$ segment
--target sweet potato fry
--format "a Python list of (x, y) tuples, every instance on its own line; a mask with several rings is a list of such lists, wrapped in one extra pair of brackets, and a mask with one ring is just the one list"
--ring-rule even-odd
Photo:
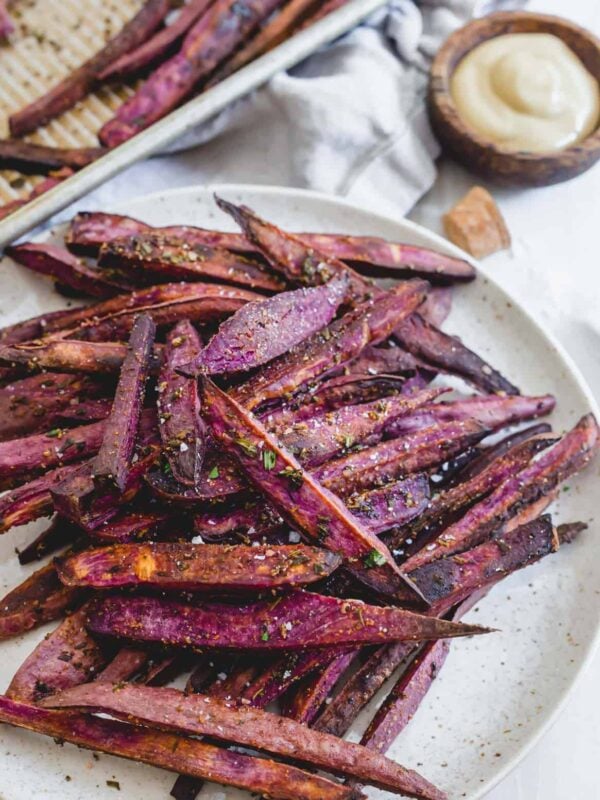
[(6, 253), (15, 261), (33, 271), (53, 278), (63, 285), (72, 289), (77, 293), (102, 298), (113, 297), (132, 288), (130, 283), (109, 278), (99, 270), (86, 264), (68, 251), (54, 244), (44, 243), (27, 242), (6, 248)]
[(112, 544), (121, 544), (142, 541), (153, 537), (158, 533), (169, 518), (168, 512), (164, 510), (151, 510), (145, 511), (127, 510), (122, 512), (103, 524), (86, 532), (95, 540)]
[(37, 479), (4, 494), (0, 499), (0, 533), (4, 533), (13, 527), (23, 525), (45, 516), (50, 516), (54, 510), (54, 506), (51, 489), (81, 468), (79, 464), (53, 469)]
[(345, 406), (335, 411), (315, 415), (309, 419), (284, 426), (278, 426), (274, 431), (283, 445), (299, 459), (305, 466), (314, 467), (336, 456), (350, 451), (360, 444), (375, 444), (382, 438), (383, 434), (393, 428), (395, 421), (411, 413), (442, 393), (444, 389), (436, 388), (405, 396), (399, 395), (362, 404)]
[(410, 417), (405, 420), (400, 419), (387, 425), (387, 433), (391, 436), (397, 436), (410, 430), (417, 429), (422, 426), (457, 420), (475, 419), (491, 431), (551, 413), (557, 403), (552, 395), (535, 397), (519, 395), (504, 397), (489, 394), (489, 396), (460, 399), (450, 402), (429, 403), (422, 406)]
[(511, 449), (517, 445), (531, 438), (537, 437), (542, 439), (544, 434), (548, 434), (552, 432), (552, 426), (546, 423), (539, 423), (509, 434), (496, 442), (495, 444), (480, 449), (477, 455), (459, 474), (460, 481), (466, 481), (485, 469), (492, 461), (504, 455)]
[(403, 546), (408, 537), (415, 541), (408, 552), (415, 552), (423, 547), (441, 528), (455, 519), (462, 511), (488, 495), (504, 481), (524, 469), (535, 455), (555, 443), (558, 439), (545, 435), (541, 435), (517, 444), (495, 459), (471, 478), (441, 492), (434, 497), (426, 510), (407, 529), (394, 531), (388, 542), (393, 551)]
[(320, 580), (340, 566), (341, 559), (325, 550), (302, 545), (288, 546), (244, 546), (224, 547), (220, 545), (153, 543), (149, 544), (126, 544), (87, 550), (59, 562), (57, 567), (60, 578), (64, 585), (106, 589), (130, 586), (138, 587), (153, 586), (161, 589), (191, 591), (259, 591), (281, 587), (300, 586)]
[(265, 708), (273, 701), (279, 699), (282, 695), (306, 676), (327, 664), (336, 657), (352, 652), (352, 648), (339, 646), (309, 650), (290, 651), (284, 654), (252, 678), (240, 691), (238, 702), (251, 704), (257, 708)]
[(393, 644), (378, 647), (348, 680), (329, 705), (325, 707), (313, 724), (315, 730), (342, 737), (360, 712), (374, 696), (400, 665), (415, 649), (415, 642), (398, 642)]
[[(66, 339), (59, 341), (52, 341), (47, 343), (0, 346), (0, 363), (11, 365), (23, 365), (31, 372), (45, 370), (94, 375), (111, 375), (117, 373), (121, 367), (127, 351), (126, 344), (118, 342), (88, 342)], [(151, 363), (152, 371), (156, 370), (162, 358), (162, 349), (155, 347)]]
[(315, 0), (289, 0), (278, 13), (268, 20), (250, 41), (239, 50), (219, 68), (209, 81), (206, 88), (212, 87), (261, 55), (275, 47), (291, 35), (313, 5)]
[(67, 167), (65, 167), (52, 173), (39, 183), (31, 190), (27, 196), (12, 201), (0, 207), (0, 220), (3, 220), (15, 211), (22, 207), (32, 200), (50, 190), (74, 174), (73, 170)]
[(88, 627), (93, 633), (127, 638), (135, 641), (156, 642), (176, 646), (275, 651), (343, 645), (358, 645), (403, 640), (417, 641), (490, 632), (478, 626), (468, 626), (435, 619), (393, 607), (370, 606), (355, 600), (346, 600), (314, 594), (298, 590), (293, 590), (283, 597), (240, 606), (211, 603), (198, 603), (192, 606), (159, 598), (110, 596), (94, 601), (88, 616)]
[(37, 434), (0, 443), (0, 490), (29, 481), (50, 469), (88, 458), (96, 454), (101, 445), (104, 434), (105, 423), (101, 421), (76, 428), (55, 428), (45, 434)]
[(73, 106), (91, 90), (101, 72), (121, 55), (130, 51), (142, 43), (156, 30), (167, 14), (170, 6), (168, 0), (146, 0), (136, 15), (96, 54), (51, 90), (35, 101), (9, 118), (10, 133), (12, 137), (18, 137), (31, 132)]
[(234, 219), (242, 229), (247, 239), (264, 254), (270, 264), (287, 279), (298, 284), (315, 285), (326, 283), (333, 278), (345, 275), (349, 281), (350, 294), (358, 301), (363, 300), (368, 296), (379, 291), (375, 286), (335, 257), (329, 256), (322, 251), (309, 245), (298, 236), (287, 232), (262, 219), (248, 207), (236, 205), (216, 196), (217, 205)]
[(0, 695), (0, 721), (72, 743), (78, 746), (144, 763), (259, 794), (264, 794), (276, 800), (359, 800), (365, 796), (356, 790), (281, 763), (226, 751), (209, 744), (192, 739), (145, 729), (112, 720), (95, 718), (80, 714), (65, 714), (16, 701)]
[(6, 4), (6, 0), (0, 0), (0, 38), (4, 40), (15, 30), (13, 22), (11, 18)]
[(394, 335), (406, 350), (442, 371), (457, 375), (467, 380), (484, 392), (510, 395), (519, 394), (518, 389), (493, 368), (456, 338), (442, 332), (433, 326), (416, 312), (401, 323), (394, 331)]
[(6, 693), (9, 698), (26, 702), (33, 702), (61, 690), (89, 681), (106, 662), (104, 654), (85, 629), (86, 610), (82, 608), (64, 619), (62, 623), (50, 634), (41, 641), (19, 668), (11, 681)]
[(142, 86), (135, 95), (119, 108), (114, 118), (104, 125), (99, 134), (100, 141), (109, 148), (119, 145), (167, 114), (188, 97), (199, 82), (206, 77), (246, 39), (249, 34), (276, 8), (281, 0), (216, 0), (188, 32), (178, 53), (159, 67)]
[(74, 465), (75, 469), (62, 480), (51, 487), (51, 500), (55, 510), (89, 532), (98, 529), (119, 514), (120, 509), (136, 497), (144, 483), (144, 477), (160, 457), (160, 446), (156, 440), (148, 439), (133, 456), (137, 458), (130, 469), (127, 481), (123, 490), (109, 483), (98, 488), (94, 480), (94, 461), (85, 462), (80, 465)]
[(181, 41), (189, 29), (209, 7), (213, 0), (192, 0), (183, 7), (175, 20), (134, 49), (124, 54), (115, 61), (107, 66), (98, 76), (99, 81), (118, 80), (136, 74), (154, 63)]
[(40, 431), (50, 430), (67, 421), (73, 422), (80, 406), (94, 401), (81, 402), (83, 398), (93, 398), (103, 391), (101, 384), (84, 376), (57, 373), (53, 374), (34, 375), (11, 383), (0, 389), (0, 442)]
[(157, 401), (159, 416), (159, 427), (164, 453), (170, 466), (173, 477), (180, 483), (199, 489), (201, 478), (201, 470), (206, 450), (206, 433), (205, 426), (200, 416), (200, 400), (196, 381), (179, 374), (179, 368), (197, 358), (202, 347), (200, 339), (196, 331), (189, 321), (183, 319), (168, 333), (164, 359), (159, 378)]
[(281, 293), (267, 299), (250, 303), (241, 308), (230, 318), (221, 324), (220, 328), (194, 362), (187, 367), (196, 373), (219, 374), (246, 371), (258, 367), (286, 353), (329, 325), (346, 296), (347, 282), (342, 277), (319, 287), (303, 288)]
[(90, 692), (90, 687), (75, 687), (43, 702), (54, 707), (92, 709), (130, 720), (142, 721), (169, 730), (197, 735), (207, 735), (218, 740), (258, 748), (277, 755), (297, 759), (312, 766), (347, 777), (354, 777), (380, 788), (411, 797), (441, 800), (446, 796), (418, 774), (402, 767), (369, 750), (326, 734), (318, 733), (290, 719), (279, 717), (251, 707), (235, 708), (219, 700), (203, 695), (185, 695), (177, 690), (168, 688), (155, 689), (129, 684), (116, 693), (111, 684), (95, 684)]
[(384, 340), (399, 321), (414, 310), (426, 295), (426, 285), (418, 280), (399, 285), (394, 291), (379, 297), (375, 303), (368, 301), (360, 305), (288, 353), (280, 357), (268, 365), (256, 375), (237, 388), (234, 395), (239, 402), (253, 409), (268, 401), (292, 394), (301, 386), (319, 377), (323, 377), (339, 369), (339, 365), (358, 356), (367, 345)]
[(349, 496), (345, 501), (348, 508), (371, 532), (379, 534), (395, 526), (404, 526), (412, 519), (420, 516), (428, 505), (429, 497), (429, 484), (425, 474), (416, 474), (405, 479), (384, 485), (384, 486)]
[(91, 163), (106, 153), (105, 149), (100, 147), (78, 148), (63, 148), (51, 147), (17, 140), (5, 139), (0, 142), (0, 168), (15, 170), (23, 174), (46, 174), (51, 171), (66, 167), (77, 170)]
[(122, 647), (108, 664), (96, 674), (95, 679), (101, 682), (117, 684), (133, 677), (145, 666), (149, 658), (149, 653), (145, 650), (126, 647)]
[(120, 215), (97, 212), (79, 212), (70, 220), (68, 228), (64, 236), (65, 243), (69, 250), (78, 253), (97, 256), (101, 247), (104, 243), (146, 232), (153, 231), (152, 227), (136, 219)]
[(268, 292), (278, 292), (285, 288), (284, 282), (269, 274), (253, 261), (225, 250), (190, 243), (186, 239), (152, 233), (141, 233), (134, 236), (130, 235), (122, 239), (116, 239), (103, 244), (100, 249), (98, 265), (134, 281), (158, 282), (174, 280), (195, 281), (216, 281), (227, 284), (234, 284)]
[(361, 745), (384, 754), (412, 718), (442, 667), (449, 652), (449, 643), (445, 640), (426, 644), (397, 682), (378, 710), (361, 738)]
[(365, 403), (382, 398), (402, 393), (405, 380), (404, 376), (392, 375), (372, 375), (367, 374), (357, 374), (342, 375), (322, 381), (315, 387), (310, 388), (305, 392), (300, 392), (279, 408), (271, 409), (259, 415), (271, 429), (282, 428), (326, 412), (337, 410), (346, 406)]
[(436, 286), (433, 285), (426, 299), (419, 309), (419, 312), (426, 321), (438, 328), (443, 324), (449, 315), (452, 309), (453, 293), (452, 287)]
[(54, 564), (48, 564), (38, 570), (0, 600), (0, 640), (19, 635), (40, 625), (58, 618), (76, 601), (81, 592), (63, 586), (58, 578)]
[(588, 414), (581, 419), (576, 426), (555, 445), (537, 460), (503, 482), (486, 498), (475, 505), (462, 517), (443, 531), (434, 541), (412, 556), (404, 563), (403, 568), (410, 571), (430, 562), (470, 548), (478, 544), (522, 508), (554, 490), (563, 480), (586, 466), (598, 450), (599, 442), (599, 429), (593, 414)]
[(0, 344), (15, 344), (41, 338), (46, 332), (48, 325), (55, 322), (57, 327), (61, 327), (64, 319), (68, 320), (71, 312), (68, 310), (59, 310), (31, 318), (0, 329)]
[(203, 404), (206, 420), (214, 437), (225, 451), (236, 458), (246, 474), (291, 524), (300, 528), (307, 536), (340, 555), (361, 580), (379, 591), (392, 593), (405, 583), (388, 550), (375, 536), (363, 528), (338, 498), (316, 481), (301, 466), (256, 419), (232, 398), (220, 390), (208, 379), (203, 380)]
[(309, 676), (304, 679), (293, 695), (283, 707), (283, 715), (303, 724), (311, 725), (323, 704), (343, 674), (353, 661), (359, 651), (350, 651), (350, 652), (336, 656), (323, 669), (319, 670), (316, 676)]
[(150, 366), (151, 356), (155, 333), (155, 326), (149, 315), (141, 315), (135, 321), (128, 347), (128, 351), (123, 363), (111, 413), (105, 423), (102, 443), (93, 465), (95, 482), (111, 482), (123, 493), (130, 470)]
[(415, 472), (419, 472), (444, 462), (452, 455), (479, 441), (489, 432), (476, 421), (466, 420), (457, 422), (445, 423), (420, 430), (397, 439), (388, 440), (373, 446), (331, 461), (315, 470), (313, 477), (332, 491), (343, 495), (379, 484), (384, 484)]
[(539, 560), (544, 556), (558, 549), (558, 537), (552, 526), (551, 519), (548, 515), (534, 520), (460, 554), (436, 560), (412, 571), (411, 575), (430, 604), (429, 613), (435, 614), (445, 611), (449, 605), (456, 605), (476, 590), (500, 579), (504, 576)]
[(51, 522), (32, 542), (18, 552), (18, 560), (21, 565), (26, 565), (35, 561), (39, 561), (46, 556), (69, 545), (73, 544), (74, 541), (82, 532), (68, 521), (57, 516)]

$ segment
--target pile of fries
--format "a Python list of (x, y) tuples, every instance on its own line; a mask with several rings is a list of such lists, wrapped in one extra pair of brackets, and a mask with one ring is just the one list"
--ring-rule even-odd
[[(0, 703), (0, 721), (180, 773), (171, 794), (180, 800), (195, 798), (205, 779), (281, 800), (348, 800), (363, 797), (363, 785), (428, 800), (446, 796), (423, 777), (385, 758), (385, 753), (413, 716), (447, 657), (450, 638), (490, 633), (488, 628), (463, 623), (460, 618), (502, 578), (553, 553), (586, 527), (576, 522), (555, 528), (546, 510), (565, 479), (587, 466), (599, 448), (598, 424), (590, 413), (562, 436), (541, 422), (497, 436), (499, 431), (551, 413), (553, 396), (527, 396), (459, 340), (439, 330), (452, 305), (452, 284), (476, 277), (471, 264), (436, 252), (370, 237), (286, 233), (245, 207), (217, 200), (242, 228), (235, 234), (184, 226), (153, 228), (132, 218), (98, 213), (78, 214), (66, 231), (65, 246), (27, 242), (10, 248), (12, 259), (55, 280), (61, 292), (99, 298), (98, 302), (31, 319), (0, 330), (0, 520), (0, 532), (54, 514), (50, 526), (18, 556), (22, 564), (60, 552), (0, 602), (0, 638), (14, 637), (52, 620), (63, 619), (19, 667)], [(371, 720), (358, 745), (341, 738), (385, 682), (398, 671), (397, 681)], [(440, 400), (460, 380), (477, 391)], [(188, 672), (184, 692), (164, 685)], [(382, 289), (372, 277), (396, 277), (392, 288)]]

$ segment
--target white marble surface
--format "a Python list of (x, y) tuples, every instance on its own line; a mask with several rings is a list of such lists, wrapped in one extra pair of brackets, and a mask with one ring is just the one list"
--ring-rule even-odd
[[(599, 247), (600, 171), (600, 166), (570, 183), (542, 189), (515, 191), (493, 189), (513, 237), (512, 250), (486, 260), (483, 267), (530, 309), (531, 313), (563, 342), (600, 400), (600, 270)], [(489, 800), (586, 800), (599, 797), (597, 766), (600, 744), (600, 652), (586, 674), (581, 678), (564, 713), (517, 769), (489, 794)], [(168, 187), (189, 185), (192, 179), (214, 183), (230, 181), (269, 184), (287, 184), (291, 170), (288, 142), (275, 131), (262, 130), (260, 114), (247, 121), (236, 130), (194, 152), (156, 160), (135, 166), (96, 193), (98, 198), (119, 200), (157, 189), (157, 175), (168, 173)], [(409, 217), (439, 232), (441, 215), (476, 180), (454, 164), (442, 163), (436, 184)], [(600, 0), (534, 0), (527, 6), (532, 10), (565, 15), (600, 35)], [(201, 160), (194, 163), (194, 176), (190, 177), (190, 158)]]

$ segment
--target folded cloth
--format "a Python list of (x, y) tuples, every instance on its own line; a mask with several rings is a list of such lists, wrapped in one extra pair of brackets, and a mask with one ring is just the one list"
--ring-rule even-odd
[[(76, 204), (80, 208), (109, 203), (166, 187), (219, 182), (269, 183), (299, 187), (340, 195), (384, 213), (402, 217), (433, 184), (438, 146), (428, 125), (424, 101), (430, 60), (448, 35), (482, 9), (479, 0), (392, 0), (357, 28), (311, 56), (293, 70), (276, 75), (266, 85), (177, 141), (170, 154), (136, 165)], [(500, 0), (486, 0), (485, 7), (506, 5)]]

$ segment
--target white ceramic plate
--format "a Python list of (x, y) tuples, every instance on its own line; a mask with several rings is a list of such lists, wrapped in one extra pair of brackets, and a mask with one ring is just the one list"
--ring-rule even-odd
[[(408, 729), (399, 737), (390, 754), (447, 790), (451, 798), (481, 799), (521, 759), (557, 715), (577, 677), (591, 656), (599, 629), (600, 541), (593, 520), (599, 467), (597, 463), (582, 476), (570, 481), (556, 505), (556, 519), (590, 521), (590, 529), (573, 545), (502, 582), (471, 614), (470, 619), (501, 629), (498, 634), (453, 642), (448, 662)], [(445, 329), (458, 334), (528, 393), (554, 392), (559, 402), (552, 419), (556, 431), (569, 427), (594, 406), (593, 397), (566, 353), (497, 285), (483, 277), (456, 291), (454, 309)], [(148, 196), (108, 210), (130, 214), (156, 225), (183, 223), (228, 229), (232, 222), (215, 207), (211, 194), (215, 189), (227, 199), (244, 202), (288, 229), (373, 234), (462, 255), (444, 240), (410, 222), (383, 217), (338, 200), (298, 190), (263, 187), (220, 186), (201, 190), (192, 188)], [(106, 781), (119, 781), (123, 798), (166, 800), (173, 778), (160, 771), (104, 756), (95, 761), (90, 754), (67, 745), (60, 749), (43, 737), (4, 727), (0, 729), (0, 797), (4, 800), (84, 800), (116, 800), (115, 790)], [(0, 263), (0, 318), (3, 325), (65, 305), (44, 281), (6, 261)], [(0, 542), (0, 591), (9, 590), (31, 571), (18, 567), (13, 548), (30, 540), (42, 526), (33, 525), (4, 536)], [(46, 629), (0, 645), (0, 690), (4, 690), (18, 665), (45, 633)], [(242, 800), (247, 794), (208, 785), (201, 797), (205, 800)], [(363, 716), (352, 732), (356, 739), (367, 718)], [(369, 796), (381, 800), (392, 796), (375, 790)]]

